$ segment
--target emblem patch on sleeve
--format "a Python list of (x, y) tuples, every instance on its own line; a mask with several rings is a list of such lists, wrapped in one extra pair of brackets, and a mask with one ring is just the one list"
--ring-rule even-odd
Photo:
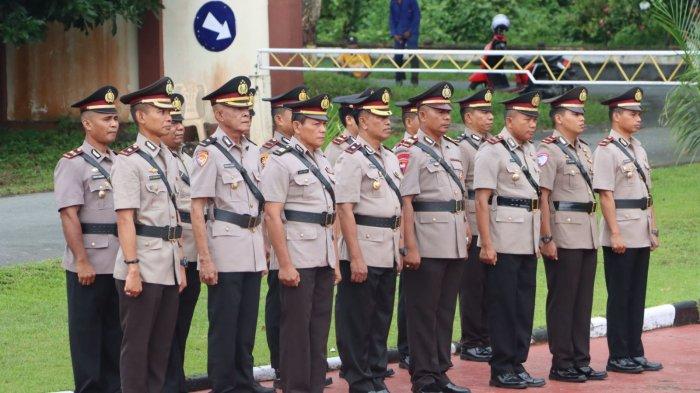
[(538, 153), (536, 159), (539, 166), (541, 167), (545, 165), (549, 158), (547, 153)]
[(402, 172), (405, 173), (409, 160), (411, 154), (407, 151), (403, 151), (396, 154), (397, 157), (399, 161), (399, 165)]
[(199, 166), (202, 167), (207, 163), (209, 156), (209, 152), (206, 150), (201, 150), (197, 153), (196, 158), (196, 160)]

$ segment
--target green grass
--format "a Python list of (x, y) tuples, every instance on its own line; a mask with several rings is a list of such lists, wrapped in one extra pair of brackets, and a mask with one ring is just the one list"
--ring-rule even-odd
[[(57, 260), (0, 268), (0, 370), (0, 392), (44, 392), (71, 388), (72, 378), (67, 338), (67, 321), (64, 276)], [(663, 245), (652, 254), (648, 283), (647, 306), (651, 306), (685, 300), (696, 300), (700, 298), (700, 200), (696, 197), (700, 192), (700, 164), (658, 169), (653, 172), (655, 203)], [(186, 370), (189, 375), (206, 373), (206, 337), (207, 331), (206, 308), (206, 288), (204, 288), (197, 307), (188, 343)], [(604, 316), (606, 296), (601, 255), (596, 278), (593, 315)], [(545, 326), (544, 307), (546, 288), (543, 266), (538, 266), (538, 283), (535, 320), (535, 327)], [(256, 364), (269, 364), (264, 330), (263, 304), (262, 300), (254, 355)], [(391, 346), (395, 346), (396, 332), (394, 319), (389, 341)], [(335, 348), (334, 330), (332, 327), (328, 347)], [(456, 317), (454, 337), (459, 338), (459, 323)], [(261, 300), (268, 288), (263, 280)], [(337, 352), (330, 351), (329, 356), (336, 356)]]

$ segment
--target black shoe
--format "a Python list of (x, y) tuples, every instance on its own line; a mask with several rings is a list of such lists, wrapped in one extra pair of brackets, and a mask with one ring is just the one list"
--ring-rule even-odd
[(484, 353), (490, 357), (493, 355), (493, 351), (491, 346), (485, 346), (484, 349)]
[(470, 389), (453, 384), (455, 383), (450, 382), (443, 386), (441, 392), (446, 393), (471, 393)]
[(274, 387), (272, 388), (265, 387), (256, 382), (253, 386), (253, 392), (256, 393), (275, 393), (275, 389)]
[(419, 387), (413, 387), (412, 390), (413, 393), (442, 393), (443, 391), (439, 385), (435, 383), (430, 383), (430, 384)]
[(519, 378), (524, 382), (525, 382), (527, 387), (540, 387), (544, 386), (547, 382), (543, 379), (545, 378), (539, 378), (533, 377), (526, 371), (524, 371), (517, 374), (518, 378)]
[(551, 368), (549, 375), (549, 379), (564, 382), (575, 382), (579, 383), (584, 382), (588, 379), (586, 377), (584, 374), (573, 368)]
[(395, 375), (395, 371), (391, 368), (387, 368), (383, 376), (383, 378), (389, 378), (394, 376)]
[(644, 371), (644, 368), (640, 365), (633, 361), (629, 358), (621, 358), (617, 359), (610, 359), (607, 364), (606, 369), (608, 371), (623, 373), (638, 374)]
[(402, 354), (400, 355), (399, 364), (399, 368), (408, 370), (410, 365), (410, 356), (408, 355)]
[(635, 357), (630, 360), (642, 367), (644, 371), (659, 371), (664, 368), (663, 367), (661, 363), (648, 361), (645, 357)]
[(606, 371), (597, 371), (593, 369), (589, 366), (584, 366), (582, 367), (576, 367), (576, 370), (582, 374), (588, 379), (586, 380), (602, 380), (606, 379), (608, 375)]
[(462, 348), (462, 351), (460, 353), (460, 359), (465, 360), (479, 362), (488, 362), (491, 358), (491, 354), (483, 347), (475, 347), (473, 348)]
[(488, 384), (495, 387), (511, 389), (523, 389), (527, 388), (527, 384), (521, 379), (513, 373), (506, 373), (495, 376), (492, 376)]
[(331, 385), (333, 382), (333, 381), (332, 377), (326, 377), (324, 382), (324, 386), (326, 387)]

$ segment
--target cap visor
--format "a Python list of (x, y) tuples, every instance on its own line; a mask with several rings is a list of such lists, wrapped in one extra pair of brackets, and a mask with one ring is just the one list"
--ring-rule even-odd
[(87, 110), (85, 111), (90, 111), (102, 114), (116, 114), (118, 113), (116, 109), (117, 108), (103, 108), (99, 109), (95, 109)]
[(223, 104), (223, 105), (235, 108), (252, 108), (250, 107), (254, 106), (247, 102), (221, 102), (217, 104)]
[(327, 122), (328, 120), (328, 119), (327, 115), (316, 115), (304, 114), (302, 115), (311, 119)]
[(437, 103), (433, 104), (422, 104), (432, 108), (440, 110), (452, 110), (452, 106), (449, 104), (442, 104)]
[(585, 109), (581, 107), (563, 107), (563, 108), (575, 113), (580, 114), (585, 114)]
[(618, 108), (622, 109), (631, 110), (629, 111), (643, 112), (644, 110), (641, 106), (637, 105), (632, 105), (634, 106), (618, 106)]
[(518, 110), (516, 111), (527, 116), (537, 118), (539, 117), (539, 112), (537, 111), (526, 111)]
[(184, 119), (182, 115), (178, 114), (176, 115), (171, 115), (172, 121), (173, 122), (183, 122)]

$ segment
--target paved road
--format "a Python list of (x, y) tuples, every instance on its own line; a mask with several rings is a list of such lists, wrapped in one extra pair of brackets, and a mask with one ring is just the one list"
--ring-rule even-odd
[(27, 195), (0, 198), (0, 250), (0, 266), (20, 262), (35, 261), (62, 256), (64, 246), (64, 240), (62, 234), (58, 215), (52, 193), (39, 193)]

